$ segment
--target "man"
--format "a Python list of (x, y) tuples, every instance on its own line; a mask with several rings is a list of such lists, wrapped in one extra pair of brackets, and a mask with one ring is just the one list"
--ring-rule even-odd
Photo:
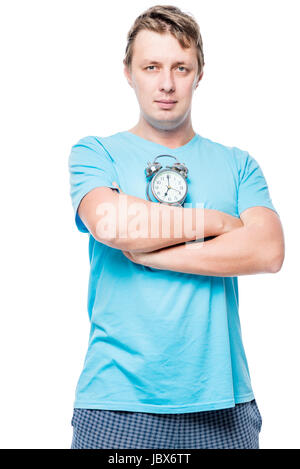
[[(193, 94), (203, 75), (204, 60), (201, 35), (197, 23), (191, 16), (172, 6), (154, 6), (138, 17), (128, 34), (124, 72), (129, 84), (134, 90), (140, 106), (140, 119), (134, 128), (106, 137), (83, 137), (72, 149), (69, 160), (71, 194), (77, 228), (82, 232), (89, 233), (89, 253), (91, 268), (88, 295), (88, 309), (91, 325), (88, 349), (77, 387), (72, 420), (73, 430), (72, 448), (258, 448), (262, 419), (254, 396), (241, 335), (238, 308), (238, 275), (279, 272), (284, 258), (284, 240), (280, 220), (271, 200), (265, 178), (256, 160), (246, 151), (216, 143), (194, 132), (191, 121), (191, 107)], [(186, 207), (147, 199), (145, 168), (158, 155), (173, 155), (188, 168), (188, 191), (185, 199)], [(174, 189), (167, 182), (164, 194)], [(167, 220), (169, 234), (164, 233), (164, 224)], [(164, 156), (166, 165), (175, 162)]]

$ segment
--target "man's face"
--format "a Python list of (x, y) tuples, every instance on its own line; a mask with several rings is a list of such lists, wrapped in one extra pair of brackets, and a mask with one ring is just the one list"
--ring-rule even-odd
[[(203, 75), (197, 76), (198, 70), (196, 50), (194, 46), (184, 50), (175, 37), (168, 33), (161, 34), (143, 29), (136, 36), (134, 44), (131, 73), (125, 66), (124, 73), (129, 83), (135, 91), (143, 117), (154, 127), (167, 130), (175, 128), (185, 120), (190, 112), (193, 93)], [(158, 103), (162, 100), (170, 100), (177, 102), (171, 105), (165, 105)]]

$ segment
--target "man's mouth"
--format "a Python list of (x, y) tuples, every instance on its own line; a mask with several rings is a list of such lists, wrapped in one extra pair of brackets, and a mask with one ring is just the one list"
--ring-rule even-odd
[(162, 100), (158, 101), (154, 101), (159, 105), (160, 108), (165, 109), (169, 109), (173, 107), (174, 107), (177, 102), (172, 100)]
[(156, 100), (156, 102), (166, 103), (167, 104), (176, 103), (176, 101), (174, 100)]

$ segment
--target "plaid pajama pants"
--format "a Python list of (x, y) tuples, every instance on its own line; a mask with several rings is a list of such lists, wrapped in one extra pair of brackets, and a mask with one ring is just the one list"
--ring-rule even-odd
[(262, 424), (262, 418), (255, 399), (251, 401), (238, 404), (231, 408), (188, 413), (170, 414), (164, 414), (124, 411), (93, 409), (74, 408), (71, 423), (73, 427), (73, 436), (71, 449), (126, 449), (130, 448), (141, 449), (259, 449), (259, 435)]

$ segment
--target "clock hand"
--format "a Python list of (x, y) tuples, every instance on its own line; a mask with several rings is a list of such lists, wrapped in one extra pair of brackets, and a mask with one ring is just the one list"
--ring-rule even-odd
[(166, 186), (167, 190), (164, 194), (165, 197), (168, 193), (170, 187), (169, 184)]

